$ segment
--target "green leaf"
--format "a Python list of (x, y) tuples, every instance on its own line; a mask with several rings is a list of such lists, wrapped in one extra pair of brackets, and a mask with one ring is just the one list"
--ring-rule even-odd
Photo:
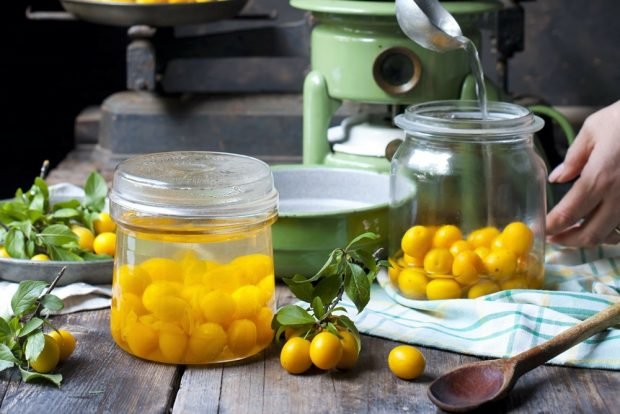
[(44, 214), (42, 211), (36, 210), (32, 210), (32, 209), (28, 211), (28, 215), (27, 220), (29, 220), (33, 223), (37, 223), (43, 216), (44, 218)]
[(0, 343), (0, 360), (4, 361), (8, 361), (14, 363), (19, 363), (19, 361), (13, 354), (10, 348), (6, 345), (2, 343)]
[(52, 207), (54, 211), (55, 212), (62, 209), (70, 209), (78, 211), (77, 210), (77, 209), (81, 204), (79, 200), (75, 199), (71, 199), (69, 200), (55, 203)]
[(47, 286), (47, 282), (32, 280), (21, 281), (11, 300), (11, 306), (15, 316), (20, 317), (34, 308), (37, 300)]
[(29, 205), (29, 208), (30, 212), (44, 213), (45, 211), (45, 201), (46, 201), (43, 195), (43, 194), (39, 193), (35, 194), (32, 200)]
[(80, 262), (85, 260), (77, 254), (72, 252), (69, 250), (62, 247), (52, 245), (48, 245), (48, 250), (51, 259), (55, 261), (76, 261)]
[(97, 254), (90, 252), (85, 251), (81, 251), (79, 254), (81, 258), (85, 261), (104, 260), (112, 259), (113, 257), (109, 255), (105, 254)]
[(368, 243), (367, 239), (372, 240), (376, 240), (380, 238), (380, 236), (372, 232), (367, 232), (362, 234), (361, 234), (353, 239), (346, 248), (345, 250), (349, 251), (351, 250), (358, 249), (359, 247), (364, 245)]
[(16, 190), (15, 197), (14, 196), (15, 201), (22, 204), (26, 207), (27, 207), (30, 201), (29, 196), (28, 198), (26, 194), (24, 194), (21, 188), (20, 188)]
[(350, 331), (355, 334), (359, 335), (359, 332), (356, 326), (352, 320), (346, 315), (338, 315), (337, 320), (338, 325), (339, 325)]
[(54, 312), (61, 311), (64, 307), (64, 302), (58, 297), (52, 294), (47, 294), (42, 296), (40, 301), (44, 309)]
[(19, 338), (27, 336), (42, 326), (44, 322), (43, 320), (39, 318), (34, 317), (27, 322), (26, 322), (22, 328), (19, 332), (18, 334)]
[(49, 200), (49, 191), (48, 186), (44, 179), (40, 177), (35, 177), (34, 184), (39, 190), (41, 195), (43, 196), (46, 202)]
[(328, 259), (319, 271), (312, 277), (307, 279), (307, 281), (311, 282), (315, 281), (324, 276), (334, 274), (337, 270), (338, 266), (338, 262), (342, 259), (343, 253), (342, 249), (335, 249), (329, 255)]
[(62, 246), (69, 243), (78, 243), (78, 236), (74, 233), (73, 233), (69, 227), (63, 224), (53, 224), (46, 227), (39, 235), (43, 240), (46, 245), (53, 246)]
[(305, 338), (314, 331), (315, 323), (306, 324), (302, 325), (280, 325), (274, 317), (272, 324), (272, 328), (276, 331), (275, 338), (278, 343), (281, 343), (283, 338), (285, 337), (285, 333), (286, 329), (291, 328), (298, 332), (298, 336)]
[(29, 371), (25, 370), (20, 367), (20, 371), (23, 382), (30, 382), (41, 379), (51, 382), (58, 387), (60, 387), (62, 380), (62, 374), (43, 374)]
[(21, 323), (20, 319), (21, 315), (17, 316), (14, 316), (8, 321), (10, 328), (12, 332), (16, 332), (20, 329), (21, 325)]
[(30, 238), (33, 232), (33, 229), (32, 222), (28, 221), (23, 221), (19, 222), (15, 222), (11, 223), (11, 227), (12, 227), (23, 232), (26, 238)]
[(340, 338), (340, 335), (338, 331), (336, 326), (333, 323), (329, 322), (326, 327), (328, 331)]
[(14, 229), (16, 228), (11, 228), (8, 233), (6, 237), (6, 247), (7, 251), (12, 258), (27, 259), (29, 258), (26, 253), (26, 245), (24, 233), (20, 230)]
[(26, 338), (26, 344), (25, 355), (26, 359), (30, 361), (36, 359), (43, 350), (43, 348), (45, 345), (45, 337), (41, 331), (34, 333)]
[(10, 337), (12, 336), (13, 332), (10, 326), (6, 320), (4, 318), (0, 317), (0, 343), (2, 343), (7, 342)]
[(314, 286), (303, 276), (299, 274), (297, 274), (292, 277), (287, 277), (282, 279), (289, 288), (294, 295), (299, 299), (308, 303), (312, 302)]
[(297, 305), (286, 305), (278, 310), (276, 315), (276, 319), (280, 324), (285, 326), (296, 325), (301, 325), (313, 323), (316, 321), (306, 310)]
[(281, 343), (281, 338), (282, 338), (287, 327), (279, 324), (275, 319), (273, 320), (272, 321), (272, 329), (276, 329), (275, 338), (278, 343)]
[(108, 190), (107, 184), (102, 176), (96, 172), (92, 172), (87, 179), (84, 187), (85, 195), (83, 205), (93, 210), (100, 212), (105, 207), (105, 200)]
[(360, 249), (356, 249), (358, 250), (353, 250), (349, 252), (352, 258), (357, 262), (361, 264), (367, 269), (372, 272), (376, 272), (377, 268), (377, 264), (375, 258), (371, 253), (366, 250)]
[(36, 250), (35, 242), (32, 240), (28, 240), (25, 245), (25, 252), (28, 258), (33, 257), (35, 254), (35, 248)]
[(378, 273), (378, 270), (374, 270), (376, 271), (371, 271), (367, 273), (367, 277), (369, 284), (372, 284), (376, 277)]
[(20, 221), (28, 219), (28, 207), (24, 203), (17, 201), (12, 201), (2, 204), (2, 211), (4, 216), (3, 221), (7, 223), (14, 220), (16, 221)]
[(12, 368), (15, 364), (19, 364), (19, 360), (15, 357), (8, 346), (3, 343), (0, 343), (0, 371), (10, 368)]
[(326, 277), (320, 280), (318, 284), (314, 287), (313, 295), (320, 298), (323, 303), (330, 303), (337, 297), (343, 282), (343, 278), (337, 274), (332, 276)]
[(348, 296), (355, 305), (358, 311), (361, 312), (367, 304), (370, 298), (370, 284), (366, 274), (360, 266), (354, 263), (349, 263), (348, 266), (349, 271), (345, 272), (345, 282), (344, 280), (345, 291)]
[(25, 358), (30, 361), (35, 359), (39, 356), (42, 351), (44, 347), (45, 342), (44, 335), (41, 331), (34, 333), (26, 338), (25, 354)]
[(323, 304), (323, 302), (320, 297), (319, 298), (318, 296), (313, 299), (311, 304), (314, 314), (314, 315), (317, 319), (321, 319), (325, 314), (325, 308)]
[(76, 209), (72, 208), (62, 208), (55, 211), (50, 216), (54, 219), (69, 219), (78, 217), (80, 214)]
[(365, 250), (358, 249), (350, 252), (351, 257), (357, 262), (360, 263), (368, 270), (366, 275), (368, 280), (371, 285), (374, 280), (379, 270), (376, 258), (372, 254)]
[(84, 226), (88, 228), (93, 232), (94, 232), (94, 227), (93, 222), (98, 219), (100, 213), (96, 212), (84, 211), (80, 220), (84, 225)]

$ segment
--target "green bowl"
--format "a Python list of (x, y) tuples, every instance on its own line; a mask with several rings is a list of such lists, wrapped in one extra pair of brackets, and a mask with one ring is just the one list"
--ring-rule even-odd
[(354, 237), (365, 232), (374, 232), (380, 236), (378, 240), (369, 241), (365, 248), (372, 252), (382, 247), (387, 248), (389, 211), (389, 197), (390, 179), (388, 174), (357, 170), (322, 166), (289, 165), (273, 167), (274, 182), (279, 194), (279, 217), (273, 227), (274, 264), (276, 277), (284, 277), (299, 274), (310, 276), (316, 273), (324, 264), (332, 250), (346, 246)]

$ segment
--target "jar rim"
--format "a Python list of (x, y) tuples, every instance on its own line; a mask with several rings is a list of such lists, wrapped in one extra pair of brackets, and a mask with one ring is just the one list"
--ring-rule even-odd
[(111, 211), (120, 215), (123, 210), (130, 210), (140, 214), (185, 218), (203, 218), (208, 219), (231, 218), (255, 218), (259, 220), (268, 220), (277, 214), (278, 196), (269, 165), (258, 159), (238, 154), (204, 151), (173, 151), (138, 155), (121, 162), (115, 169), (110, 197)]
[(512, 103), (493, 101), (488, 103), (488, 118), (482, 119), (480, 107), (478, 101), (468, 100), (446, 100), (444, 101), (433, 101), (414, 105), (407, 107), (404, 113), (397, 116), (394, 121), (397, 126), (409, 133), (431, 135), (440, 135), (448, 137), (459, 137), (472, 136), (481, 137), (486, 140), (503, 139), (507, 137), (531, 134), (540, 130), (544, 125), (544, 121), (525, 107)]

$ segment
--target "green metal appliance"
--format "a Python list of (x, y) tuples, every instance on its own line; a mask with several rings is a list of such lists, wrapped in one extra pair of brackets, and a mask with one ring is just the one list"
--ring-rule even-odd
[[(389, 171), (389, 162), (385, 155), (386, 150), (390, 151), (390, 142), (401, 137), (403, 132), (392, 126), (392, 119), (404, 106), (431, 100), (460, 99), (475, 99), (475, 83), (470, 71), (468, 57), (463, 49), (441, 54), (422, 48), (403, 34), (396, 21), (394, 1), (334, 0), (291, 0), (291, 6), (311, 12), (314, 23), (311, 35), (311, 70), (305, 78), (303, 93), (303, 163), (318, 164)], [(494, 21), (490, 16), (504, 8), (500, 1), (453, 1), (442, 3), (458, 20), (465, 35), (480, 46), (481, 39), (480, 22)], [(345, 100), (365, 104), (373, 109), (345, 119), (340, 126), (329, 128), (335, 113)], [(487, 81), (487, 95), (490, 100), (501, 99), (501, 90)]]

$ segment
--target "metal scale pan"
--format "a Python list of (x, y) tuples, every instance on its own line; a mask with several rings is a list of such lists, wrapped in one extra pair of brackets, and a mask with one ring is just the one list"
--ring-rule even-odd
[(217, 0), (199, 3), (147, 4), (126, 3), (90, 0), (60, 0), (66, 11), (80, 19), (94, 23), (118, 26), (146, 25), (157, 27), (187, 25), (204, 23), (234, 17), (245, 5), (248, 0)]

